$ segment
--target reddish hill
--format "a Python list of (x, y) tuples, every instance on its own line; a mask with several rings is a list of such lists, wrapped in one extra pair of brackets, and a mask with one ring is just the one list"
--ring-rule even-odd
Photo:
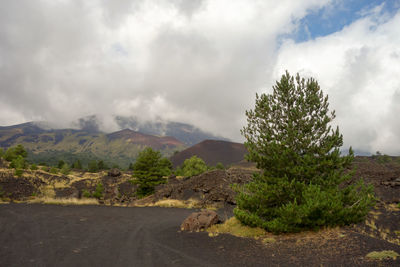
[(214, 166), (220, 161), (225, 166), (242, 161), (247, 151), (244, 145), (240, 143), (236, 143), (225, 141), (210, 140), (206, 140), (202, 142), (197, 144), (174, 155), (170, 159), (173, 164), (174, 168), (182, 164), (186, 158), (187, 159), (195, 155), (201, 158), (205, 161), (207, 165)]
[(185, 146), (182, 142), (173, 137), (165, 136), (166, 137), (161, 137), (150, 135), (145, 134), (138, 132), (133, 131), (129, 129), (123, 129), (125, 130), (118, 131), (107, 135), (108, 139), (111, 140), (121, 139), (125, 140), (130, 143), (152, 147), (152, 148), (157, 150), (161, 149), (165, 149), (166, 147), (175, 148), (181, 148)]

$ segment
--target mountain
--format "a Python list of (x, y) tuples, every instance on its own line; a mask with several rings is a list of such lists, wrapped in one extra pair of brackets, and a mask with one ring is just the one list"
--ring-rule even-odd
[(174, 167), (182, 165), (185, 159), (187, 159), (195, 155), (201, 158), (205, 161), (207, 165), (211, 166), (215, 166), (219, 162), (226, 166), (242, 161), (247, 151), (244, 145), (240, 143), (235, 143), (226, 141), (216, 140), (206, 140), (180, 152), (174, 154), (170, 159)]
[[(115, 116), (115, 121), (118, 125), (120, 129), (126, 129), (126, 128), (147, 134), (159, 136), (172, 136), (186, 144), (187, 146), (191, 146), (200, 142), (208, 139), (229, 141), (228, 139), (218, 136), (212, 134), (204, 131), (192, 125), (178, 122), (172, 122), (160, 120), (152, 121), (146, 121), (142, 122), (135, 117), (131, 117)], [(89, 123), (87, 124), (93, 125), (93, 123)], [(83, 123), (81, 120), (81, 124)]]
[(125, 142), (129, 144), (133, 144), (141, 146), (146, 146), (151, 147), (156, 150), (164, 150), (169, 148), (180, 147), (185, 146), (182, 142), (173, 137), (167, 136), (162, 137), (154, 136), (133, 131), (129, 129), (125, 129), (120, 131), (109, 134), (107, 134), (107, 138), (111, 141), (121, 140), (125, 140)]
[(38, 163), (42, 161), (54, 164), (57, 160), (71, 161), (78, 157), (82, 162), (87, 162), (93, 159), (102, 159), (112, 164), (117, 164), (125, 167), (136, 159), (139, 152), (148, 146), (160, 151), (165, 156), (171, 156), (175, 151), (184, 149), (187, 145), (173, 137), (160, 137), (137, 132), (127, 129), (108, 134), (93, 130), (93, 128), (84, 130), (68, 129), (45, 129), (36, 123), (31, 122), (18, 125), (4, 127), (0, 127), (0, 147), (5, 149), (16, 144), (21, 144), (29, 151), (29, 159), (33, 162)]

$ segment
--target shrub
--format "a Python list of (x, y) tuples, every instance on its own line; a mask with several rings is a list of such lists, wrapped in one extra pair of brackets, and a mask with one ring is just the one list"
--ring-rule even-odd
[(99, 199), (103, 197), (104, 187), (102, 183), (98, 183), (96, 187), (96, 189), (94, 193), (93, 192), (92, 196), (98, 199)]
[(355, 184), (348, 185), (344, 183), (350, 180), (355, 172), (344, 172), (350, 165), (354, 158), (353, 152), (350, 147), (348, 156), (341, 156), (339, 150), (343, 143), (343, 138), (338, 129), (331, 129), (330, 123), (335, 117), (335, 113), (328, 110), (328, 96), (324, 97), (317, 82), (313, 79), (301, 79), (299, 75), (294, 78), (287, 72), (273, 88), (273, 93), (269, 95), (264, 94), (260, 96), (256, 95), (256, 102), (255, 109), (246, 112), (248, 125), (242, 129), (242, 133), (246, 139), (245, 145), (249, 153), (246, 159), (256, 162), (258, 168), (262, 170), (262, 174), (255, 174), (251, 183), (241, 186), (235, 184), (237, 206), (234, 211), (235, 216), (243, 223), (250, 226), (257, 226), (273, 232), (295, 232), (304, 229), (311, 229), (327, 226), (343, 225), (361, 221), (374, 204), (373, 191), (372, 186), (367, 186), (361, 181)]
[(45, 166), (43, 166), (42, 165), (41, 170), (47, 172), (49, 171), (49, 167)]
[(205, 162), (200, 158), (196, 156), (192, 156), (190, 159), (186, 159), (181, 167), (176, 170), (175, 174), (177, 175), (189, 177), (191, 176), (198, 175), (207, 171), (209, 169), (208, 168)]
[(66, 164), (63, 160), (59, 160), (58, 165), (57, 163), (57, 168), (60, 169)]
[(14, 147), (11, 147), (5, 152), (4, 157), (6, 160), (10, 162), (17, 158), (19, 156), (20, 156), (25, 159), (27, 156), (27, 152), (23, 146), (22, 145), (18, 145)]
[(23, 173), (23, 169), (17, 168), (16, 168), (14, 173), (17, 177), (21, 177)]
[(51, 167), (49, 172), (53, 174), (58, 174), (59, 170), (55, 167)]
[(99, 160), (98, 163), (98, 170), (107, 170), (108, 168), (108, 167), (104, 162), (103, 160)]
[(77, 161), (76, 159), (72, 165), (72, 168), (75, 169), (81, 170), (82, 169), (82, 165), (79, 159)]
[(90, 198), (91, 196), (90, 192), (88, 190), (84, 189), (82, 192), (82, 196), (86, 198)]
[(25, 159), (26, 158), (24, 158), (20, 155), (19, 155), (12, 159), (12, 160), (9, 166), (11, 167), (9, 168), (21, 169), (25, 169), (27, 167), (27, 163)]
[(62, 165), (62, 167), (60, 171), (62, 174), (67, 175), (70, 173), (70, 169), (68, 165), (69, 164), (64, 163), (64, 165)]
[(223, 170), (225, 169), (225, 166), (220, 162), (218, 162), (215, 167), (216, 169)]
[(32, 164), (30, 167), (31, 170), (38, 170), (38, 166), (36, 164)]
[(98, 172), (99, 168), (98, 170), (98, 165), (96, 160), (93, 160), (89, 162), (88, 167), (88, 171), (93, 173)]

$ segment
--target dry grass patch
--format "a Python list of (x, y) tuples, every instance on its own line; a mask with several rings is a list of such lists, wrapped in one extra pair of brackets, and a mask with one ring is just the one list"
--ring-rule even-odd
[(190, 209), (195, 208), (198, 206), (198, 202), (192, 199), (190, 199), (186, 201), (174, 199), (163, 199), (149, 205), (149, 206), (168, 207), (181, 208), (185, 208)]
[(210, 237), (218, 236), (220, 234), (230, 234), (238, 237), (242, 237), (253, 238), (261, 241), (265, 245), (270, 245), (279, 242), (289, 241), (292, 242), (294, 241), (296, 245), (301, 246), (305, 244), (311, 244), (320, 245), (330, 241), (329, 240), (341, 239), (345, 237), (342, 230), (338, 227), (334, 228), (328, 228), (322, 229), (318, 231), (306, 231), (298, 233), (275, 235), (261, 228), (255, 228), (243, 225), (241, 222), (234, 217), (232, 217), (222, 224), (214, 225), (207, 229)]
[(35, 203), (48, 204), (67, 205), (98, 205), (99, 203), (97, 199), (91, 198), (84, 198), (80, 199), (76, 198), (60, 198), (42, 197), (38, 197), (40, 198), (35, 198), (28, 200), (28, 203)]
[(371, 252), (366, 255), (366, 256), (368, 259), (377, 260), (392, 259), (396, 260), (395, 259), (400, 256), (399, 254), (394, 251), (390, 250), (386, 250), (382, 251), (379, 251), (381, 252), (375, 251)]
[(198, 200), (192, 199), (185, 200), (169, 199), (155, 200), (153, 195), (134, 201), (130, 206), (137, 207), (155, 207), (176, 208), (183, 208), (188, 209), (203, 208), (212, 210), (216, 210), (218, 208), (215, 206), (201, 206)]
[(234, 217), (232, 217), (226, 221), (222, 224), (218, 224), (214, 225), (207, 229), (208, 233), (209, 231), (209, 236), (215, 236), (219, 234), (230, 234), (238, 237), (242, 237), (253, 238), (258, 239), (262, 237), (271, 236), (271, 233), (268, 232), (261, 228), (255, 228), (243, 225), (241, 222)]

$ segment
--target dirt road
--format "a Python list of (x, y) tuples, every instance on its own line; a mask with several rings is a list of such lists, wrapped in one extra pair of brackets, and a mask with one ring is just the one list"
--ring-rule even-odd
[[(254, 241), (228, 236), (209, 238), (207, 233), (185, 233), (179, 232), (179, 225), (193, 210), (169, 208), (127, 208), (96, 206), (70, 206), (48, 205), (7, 204), (0, 206), (0, 266), (7, 266), (214, 266), (220, 266), (246, 264), (246, 260), (250, 260), (251, 265), (261, 265), (265, 263), (263, 258), (254, 259), (254, 253), (261, 252), (262, 247)], [(225, 249), (228, 244), (229, 250)]]
[(1, 204), (0, 209), (0, 266), (149, 266), (320, 266), (400, 266), (400, 259), (377, 262), (367, 260), (365, 256), (368, 252), (391, 249), (400, 253), (400, 246), (347, 230), (343, 230), (344, 234), (333, 238), (321, 237), (314, 239), (302, 235), (291, 237), (292, 235), (279, 237), (275, 243), (267, 246), (258, 241), (225, 235), (210, 238), (207, 233), (188, 233), (179, 231), (180, 224), (193, 210), (170, 208), (127, 208), (100, 206), (72, 206), (25, 204)]

